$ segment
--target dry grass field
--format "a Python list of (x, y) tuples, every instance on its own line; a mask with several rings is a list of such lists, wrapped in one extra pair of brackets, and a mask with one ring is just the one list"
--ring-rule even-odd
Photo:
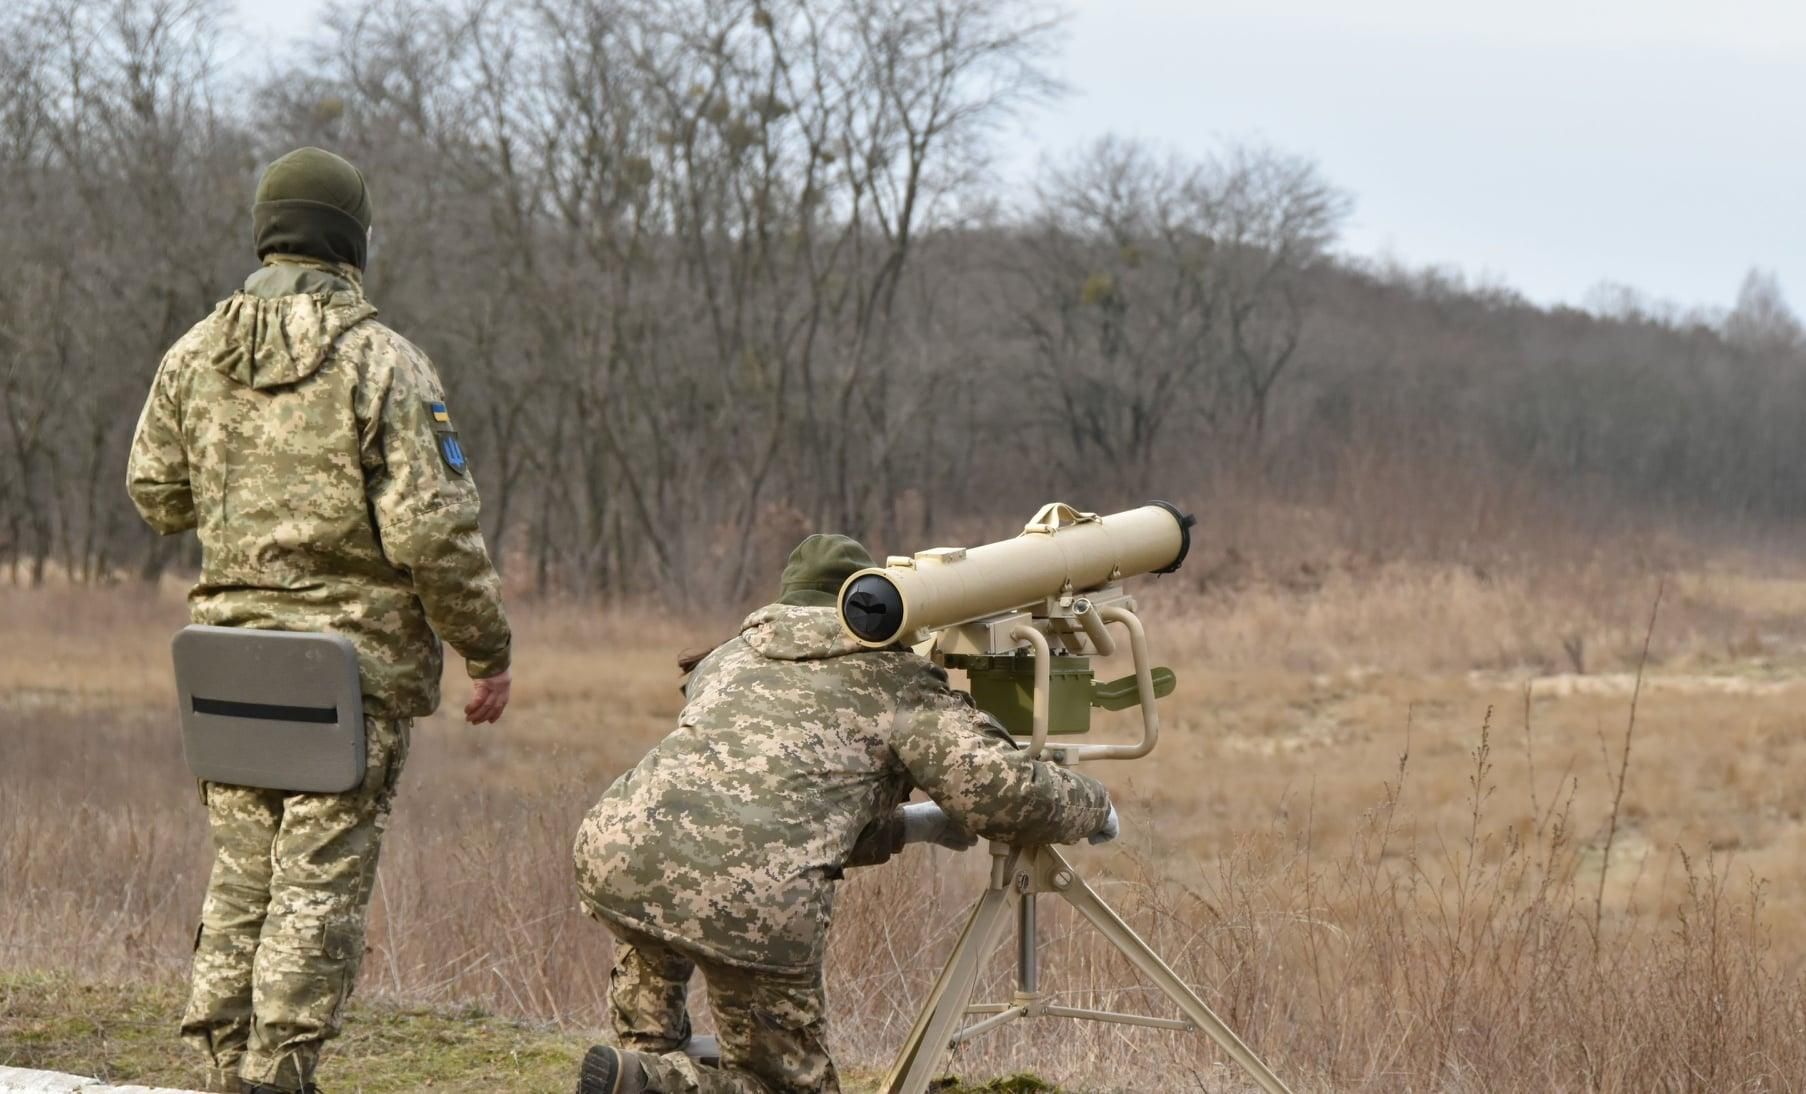
[[(1337, 565), (1242, 573), (1231, 558), (1142, 598), (1156, 655), (1180, 674), (1158, 753), (1146, 761), (1097, 767), (1122, 804), (1124, 839), (1073, 855), (1166, 957), (1299, 1091), (1806, 1090), (1806, 889), (1797, 880), (1806, 852), (1806, 569), (1773, 558), (1725, 557), (1660, 567), (1614, 559), (1539, 570)], [(445, 713), (419, 724), (377, 890), (360, 1000), (387, 1005), (469, 1007), (580, 1039), (600, 1027), (609, 957), (606, 933), (577, 913), (568, 850), (578, 818), (603, 787), (664, 732), (678, 706), (674, 654), (715, 640), (733, 620), (516, 600), (517, 698), (499, 727), (471, 728)], [(182, 977), (208, 861), (203, 816), (180, 761), (165, 646), (185, 614), (173, 587), (0, 591), (0, 967), (13, 986), (35, 982), (130, 985), (163, 1000)], [(984, 855), (912, 849), (898, 864), (853, 875), (842, 894), (830, 967), (838, 1050), (852, 1069), (882, 1068), (979, 887)], [(1239, 1090), (1203, 1037), (1042, 1022), (983, 1038), (954, 1057), (953, 1070), (981, 1078), (1027, 1069), (1074, 1090)], [(1044, 915), (1045, 986), (1080, 1001), (1170, 1014), (1069, 915)], [(328, 1062), (329, 1090), (399, 1090)], [(0, 1015), (0, 1064), (19, 1056)], [(463, 702), (454, 665), (447, 694)]]

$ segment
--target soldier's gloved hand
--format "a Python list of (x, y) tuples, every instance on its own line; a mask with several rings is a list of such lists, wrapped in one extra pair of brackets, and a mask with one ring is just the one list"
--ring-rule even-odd
[(1119, 816), (1116, 808), (1113, 803), (1102, 826), (1098, 831), (1086, 838), (1090, 845), (1101, 845), (1115, 840), (1120, 833), (1120, 825)]
[(494, 722), (500, 718), (509, 700), (511, 691), (511, 671), (506, 670), (493, 676), (473, 680), (473, 696), (464, 709), (467, 721), (471, 724), (480, 724)]
[(907, 844), (929, 842), (955, 850), (967, 850), (976, 844), (976, 837), (953, 822), (938, 805), (932, 802), (906, 804), (900, 807), (903, 820), (903, 842)]

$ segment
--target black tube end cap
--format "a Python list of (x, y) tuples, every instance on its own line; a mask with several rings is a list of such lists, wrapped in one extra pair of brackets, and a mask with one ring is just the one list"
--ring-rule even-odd
[(1181, 534), (1181, 543), (1179, 552), (1172, 562), (1164, 568), (1152, 571), (1156, 574), (1168, 574), (1178, 570), (1191, 550), (1191, 529), (1196, 523), (1196, 517), (1185, 513), (1172, 503), (1158, 500), (1148, 503), (1164, 509), (1171, 514), (1179, 525)]
[(900, 592), (889, 578), (877, 573), (869, 573), (855, 578), (843, 592), (841, 600), (841, 616), (849, 631), (862, 641), (877, 644), (886, 644), (898, 639), (904, 620), (904, 608)]

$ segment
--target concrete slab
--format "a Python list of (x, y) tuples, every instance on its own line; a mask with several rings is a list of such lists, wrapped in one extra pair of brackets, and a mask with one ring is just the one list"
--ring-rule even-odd
[(0, 1094), (195, 1094), (197, 1092), (139, 1086), (120, 1086), (110, 1085), (93, 1078), (31, 1069), (0, 1067)]

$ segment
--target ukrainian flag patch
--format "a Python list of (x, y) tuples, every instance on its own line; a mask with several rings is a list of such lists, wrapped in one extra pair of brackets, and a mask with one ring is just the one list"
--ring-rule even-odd
[(455, 472), (461, 474), (466, 472), (468, 462), (467, 455), (461, 444), (445, 403), (428, 400), (425, 405), (429, 415), (429, 421), (437, 448), (446, 465)]

